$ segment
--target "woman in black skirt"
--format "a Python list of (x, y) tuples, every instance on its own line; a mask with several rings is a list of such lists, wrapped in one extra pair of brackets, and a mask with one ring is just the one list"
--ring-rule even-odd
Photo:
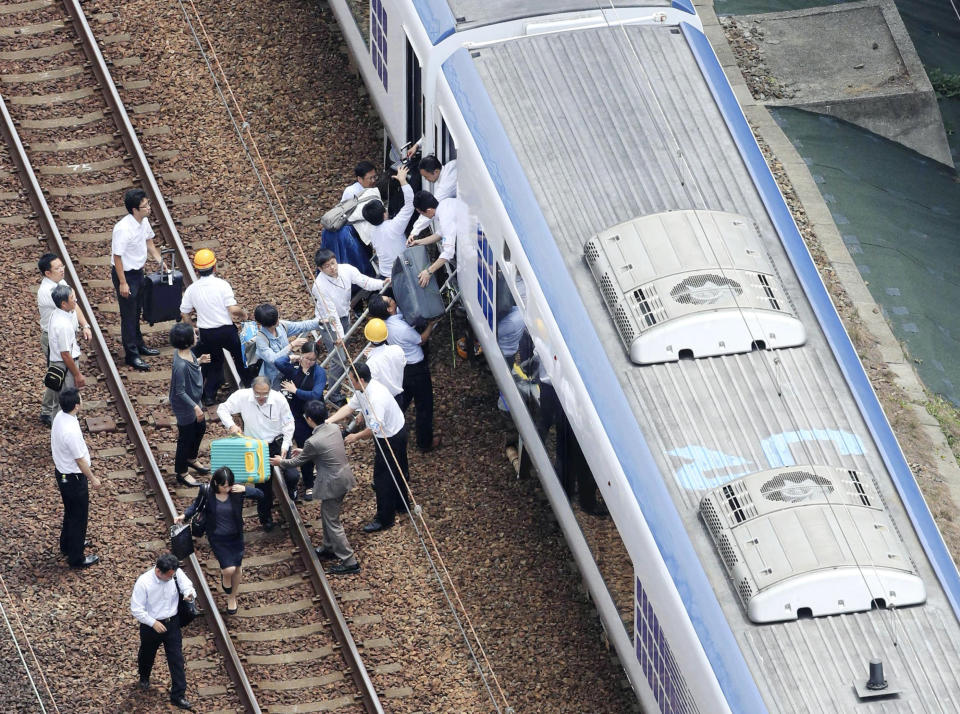
[(264, 493), (255, 486), (234, 484), (235, 476), (229, 467), (221, 467), (214, 471), (209, 487), (202, 489), (195, 500), (182, 515), (177, 516), (176, 522), (180, 523), (192, 517), (202, 505), (206, 514), (206, 532), (212, 549), (221, 569), (221, 586), (227, 595), (227, 614), (234, 615), (238, 610), (237, 597), (241, 580), (244, 549), (242, 511), (244, 498), (262, 499)]

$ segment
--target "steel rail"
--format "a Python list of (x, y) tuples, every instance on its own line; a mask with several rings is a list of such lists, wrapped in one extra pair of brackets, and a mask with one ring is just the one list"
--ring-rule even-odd
[[(123, 385), (121, 377), (64, 241), (37, 179), (11, 116), (2, 97), (0, 97), (0, 130), (50, 250), (58, 255), (64, 264), (67, 279), (75, 291), (79, 308), (85, 313), (91, 328), (95, 358), (122, 420), (120, 424), (124, 427), (130, 439), (147, 483), (167, 524), (171, 525), (178, 512), (167, 488), (132, 403)], [(195, 555), (191, 556), (183, 563), (198, 591), (198, 597), (214, 636), (215, 644), (223, 657), (227, 670), (244, 710), (250, 714), (259, 714), (261, 710), (232, 641)]]
[[(181, 264), (185, 283), (190, 284), (196, 280), (196, 274), (151, 168), (104, 59), (87, 21), (79, 0), (61, 0), (79, 37), (81, 46), (100, 85), (121, 138), (157, 214), (159, 231), (167, 245), (175, 250)], [(341, 653), (360, 692), (360, 699), (369, 714), (383, 714), (383, 709), (347, 623), (313, 548), (310, 538), (295, 506), (286, 491), (282, 477), (277, 469), (273, 469), (273, 487), (278, 505), (289, 525), (290, 536), (297, 547), (311, 582), (329, 621)], [(249, 694), (250, 711), (259, 711), (253, 692), (228, 635), (221, 649), (219, 631), (215, 628), (217, 644), (228, 663), (228, 669), (237, 689)], [(226, 364), (236, 385), (242, 385), (238, 371), (229, 353), (225, 352)], [(176, 512), (161, 477), (160, 486), (172, 513)], [(208, 607), (208, 612), (213, 612), (218, 624), (223, 624), (215, 607)], [(200, 575), (199, 564), (192, 555), (191, 561)], [(166, 519), (172, 523), (172, 515), (165, 513)], [(156, 469), (151, 453), (149, 459)], [(205, 578), (201, 578), (206, 589)]]

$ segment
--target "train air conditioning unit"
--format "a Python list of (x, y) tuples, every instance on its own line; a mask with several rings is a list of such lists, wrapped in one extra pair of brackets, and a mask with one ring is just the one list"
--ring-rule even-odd
[(781, 348), (802, 345), (806, 337), (802, 322), (798, 318), (763, 248), (756, 223), (743, 216), (726, 212), (685, 210), (652, 214), (620, 224), (591, 237), (584, 246), (585, 256), (619, 334), (634, 363), (646, 364), (748, 352), (754, 349)]
[(701, 500), (700, 513), (750, 620), (759, 623), (793, 620), (805, 614), (815, 617), (870, 610), (874, 607), (899, 607), (923, 603), (926, 598), (924, 585), (906, 551), (872, 479), (856, 471), (828, 466), (789, 466), (743, 476), (707, 493)]

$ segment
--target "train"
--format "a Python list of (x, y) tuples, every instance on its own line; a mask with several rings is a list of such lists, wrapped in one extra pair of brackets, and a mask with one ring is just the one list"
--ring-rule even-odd
[[(423, 151), (458, 163), (458, 197), (470, 207), (471, 227), (457, 239), (457, 278), (465, 311), (639, 704), (646, 712), (960, 712), (960, 576), (786, 204), (689, 0), (327, 0), (393, 146), (421, 137)], [(498, 291), (509, 290), (610, 513), (634, 573), (628, 626), (567, 499), (511, 368), (497, 348)]]

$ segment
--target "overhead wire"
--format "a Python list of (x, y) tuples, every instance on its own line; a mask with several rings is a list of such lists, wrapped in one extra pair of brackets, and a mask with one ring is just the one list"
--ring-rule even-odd
[[(177, 0), (231, 121), (288, 247), (307, 290), (313, 299), (311, 288), (312, 281), (308, 280), (300, 261), (309, 266), (307, 258), (253, 135), (249, 122), (245, 119), (230, 83), (224, 72), (211, 39), (193, 0)], [(421, 507), (414, 500), (414, 511), (404, 499), (404, 504), (425, 553), (449, 606), (490, 699), (498, 712), (509, 714), (513, 712), (491, 664), (457, 588), (428, 526)], [(352, 369), (356, 372), (345, 343), (331, 351), (341, 361), (345, 374)], [(413, 498), (396, 456), (390, 448), (393, 465), (386, 459), (395, 486), (399, 489), (394, 466)], [(414, 517), (414, 513), (419, 517), (440, 566), (439, 570)], [(207, 46), (203, 44), (184, 3), (189, 3)], [(492, 680), (504, 705), (503, 709), (491, 689), (487, 676)], [(344, 340), (359, 326), (361, 316), (345, 335)], [(467, 629), (473, 637), (477, 649), (467, 636)], [(462, 611), (466, 626), (462, 622), (457, 607)], [(486, 665), (486, 671), (479, 661), (481, 657)], [(338, 348), (342, 348), (347, 353), (345, 358)], [(331, 358), (329, 354), (324, 364)]]
[[(619, 21), (617, 26), (624, 42), (616, 44), (626, 66), (635, 66), (637, 73), (626, 73), (632, 78), (642, 102), (650, 114), (659, 113), (660, 120), (652, 123), (664, 147), (670, 139), (677, 159), (671, 162), (679, 180), (680, 190), (694, 204), (698, 198), (704, 210), (710, 210), (699, 177), (687, 160), (679, 140), (657, 95), (647, 71), (620, 15), (620, 10), (612, 0), (608, 0), (608, 5)], [(817, 483), (823, 499), (838, 525), (838, 529), (867, 591), (873, 595), (873, 591), (865, 571), (871, 569), (878, 583), (884, 582), (875, 564), (861, 563), (838, 514), (843, 511), (853, 523), (852, 509), (849, 503), (836, 504), (830, 497), (825, 483)], [(801, 431), (800, 423), (781, 383), (780, 374), (790, 377), (778, 356), (771, 359), (766, 350), (760, 350), (760, 361), (771, 383), (777, 387), (777, 397), (789, 422), (796, 431)], [(746, 315), (742, 301), (735, 290), (729, 290), (730, 295), (745, 327), (755, 343), (759, 341)], [(817, 472), (818, 466), (811, 445), (805, 440), (800, 440), (799, 447), (815, 475), (831, 482)], [(882, 616), (879, 619), (895, 649), (902, 643), (887, 619)], [(707, 240), (717, 270), (726, 278), (725, 271), (711, 241)], [(703, 235), (708, 235), (700, 213), (695, 210), (694, 217)], [(616, 32), (606, 17), (600, 0), (596, 0), (596, 5), (603, 15), (606, 28)], [(906, 640), (917, 662), (921, 661), (911, 637)], [(899, 612), (895, 606), (889, 606), (890, 616), (899, 622)], [(910, 666), (907, 670), (913, 686), (920, 686), (914, 677), (914, 668)], [(869, 549), (858, 529), (857, 534), (864, 552)], [(719, 229), (712, 214), (710, 219), (719, 234)], [(921, 674), (929, 681), (929, 677), (921, 666)], [(882, 496), (874, 478), (878, 495)], [(632, 61), (625, 48), (629, 47)], [(942, 703), (937, 699), (938, 706), (942, 709)], [(772, 265), (778, 277), (780, 272)], [(674, 152), (667, 153), (673, 159)], [(888, 512), (884, 501), (884, 513)]]
[[(24, 669), (41, 711), (46, 714), (47, 710), (45, 703), (36, 683), (12, 625), (8, 616), (6, 608), (0, 600), (0, 614), (10, 634), (12, 642)], [(17, 610), (12, 607), (12, 613), (22, 634), (53, 709), (58, 714), (60, 710), (51, 691), (43, 669), (39, 662), (28, 635)], [(13, 600), (1, 573), (0, 575), (0, 584), (9, 603), (13, 606)]]

